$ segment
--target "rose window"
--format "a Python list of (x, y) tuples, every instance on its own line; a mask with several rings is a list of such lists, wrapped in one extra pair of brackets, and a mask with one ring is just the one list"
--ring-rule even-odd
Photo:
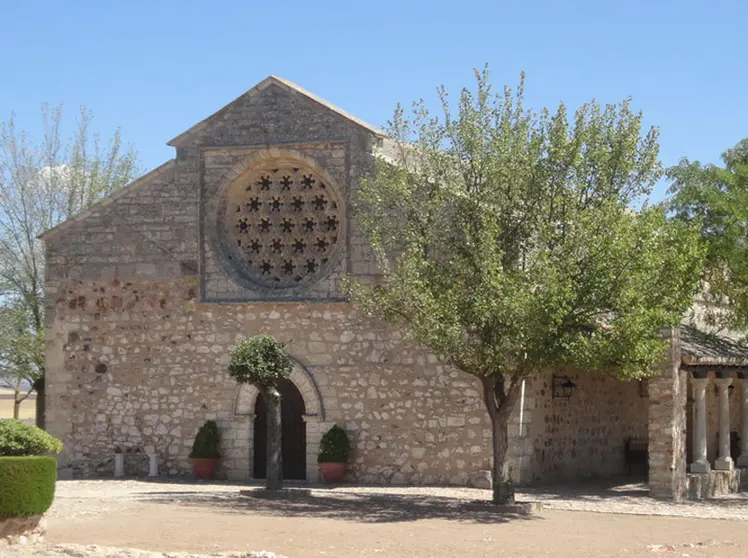
[(226, 216), (228, 242), (233, 252), (231, 258), (237, 261), (253, 281), (265, 286), (287, 287), (319, 278), (332, 257), (341, 236), (341, 204), (335, 190), (317, 173), (306, 167), (290, 165), (266, 167), (251, 173), (248, 180), (235, 183), (230, 192), (226, 207)]

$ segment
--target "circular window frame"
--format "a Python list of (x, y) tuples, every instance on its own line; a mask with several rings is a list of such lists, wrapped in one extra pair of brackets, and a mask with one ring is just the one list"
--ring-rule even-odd
[[(250, 161), (245, 160), (245, 167), (236, 178), (225, 180), (220, 193), (219, 203), (214, 216), (214, 228), (220, 261), (242, 285), (256, 291), (272, 294), (295, 294), (329, 278), (335, 267), (339, 264), (347, 236), (346, 204), (345, 199), (336, 181), (315, 162), (300, 154), (268, 157), (249, 156)], [(324, 182), (328, 190), (332, 192), (331, 196), (338, 205), (338, 239), (328, 254), (328, 261), (320, 265), (318, 271), (290, 284), (264, 282), (256, 280), (257, 270), (242, 258), (238, 257), (239, 253), (235, 246), (232, 231), (234, 224), (229, 215), (229, 205), (233, 192), (238, 188), (246, 188), (249, 182), (258, 171), (269, 169), (275, 166), (282, 167), (296, 167), (310, 171)]]

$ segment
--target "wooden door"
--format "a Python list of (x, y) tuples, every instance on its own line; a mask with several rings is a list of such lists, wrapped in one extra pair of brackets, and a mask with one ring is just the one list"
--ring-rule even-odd
[[(283, 477), (290, 480), (304, 480), (306, 476), (306, 431), (304, 419), (305, 407), (303, 399), (298, 389), (290, 380), (283, 380), (278, 386), (281, 396)], [(254, 431), (254, 478), (266, 478), (267, 430), (267, 411), (264, 396), (260, 393), (257, 398), (255, 408)]]

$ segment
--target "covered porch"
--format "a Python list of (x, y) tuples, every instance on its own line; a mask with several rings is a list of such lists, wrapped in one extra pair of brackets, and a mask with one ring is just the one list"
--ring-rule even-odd
[(677, 500), (688, 499), (697, 500), (744, 491), (748, 486), (748, 350), (727, 335), (708, 334), (688, 325), (670, 331), (670, 353), (661, 375), (649, 380), (649, 482), (651, 496)]

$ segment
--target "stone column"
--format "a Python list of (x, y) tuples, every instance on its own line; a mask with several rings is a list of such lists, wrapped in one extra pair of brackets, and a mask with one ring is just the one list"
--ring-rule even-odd
[(694, 404), (693, 445), (694, 460), (690, 465), (690, 472), (695, 473), (708, 473), (710, 470), (710, 465), (707, 459), (707, 420), (706, 397), (706, 388), (709, 382), (708, 378), (698, 378), (694, 377), (691, 380), (693, 390)]
[(715, 462), (715, 469), (730, 471), (735, 467), (730, 452), (730, 435), (729, 412), (729, 393), (728, 388), (733, 382), (732, 378), (717, 378), (715, 381), (718, 389), (719, 397), (718, 403), (719, 407), (719, 456)]
[(123, 454), (118, 451), (115, 455), (115, 459), (114, 478), (120, 478), (124, 476), (124, 463)]
[(740, 435), (741, 439), (741, 453), (737, 462), (738, 467), (748, 467), (748, 373), (744, 372), (739, 372), (739, 375), (741, 387), (741, 431)]

